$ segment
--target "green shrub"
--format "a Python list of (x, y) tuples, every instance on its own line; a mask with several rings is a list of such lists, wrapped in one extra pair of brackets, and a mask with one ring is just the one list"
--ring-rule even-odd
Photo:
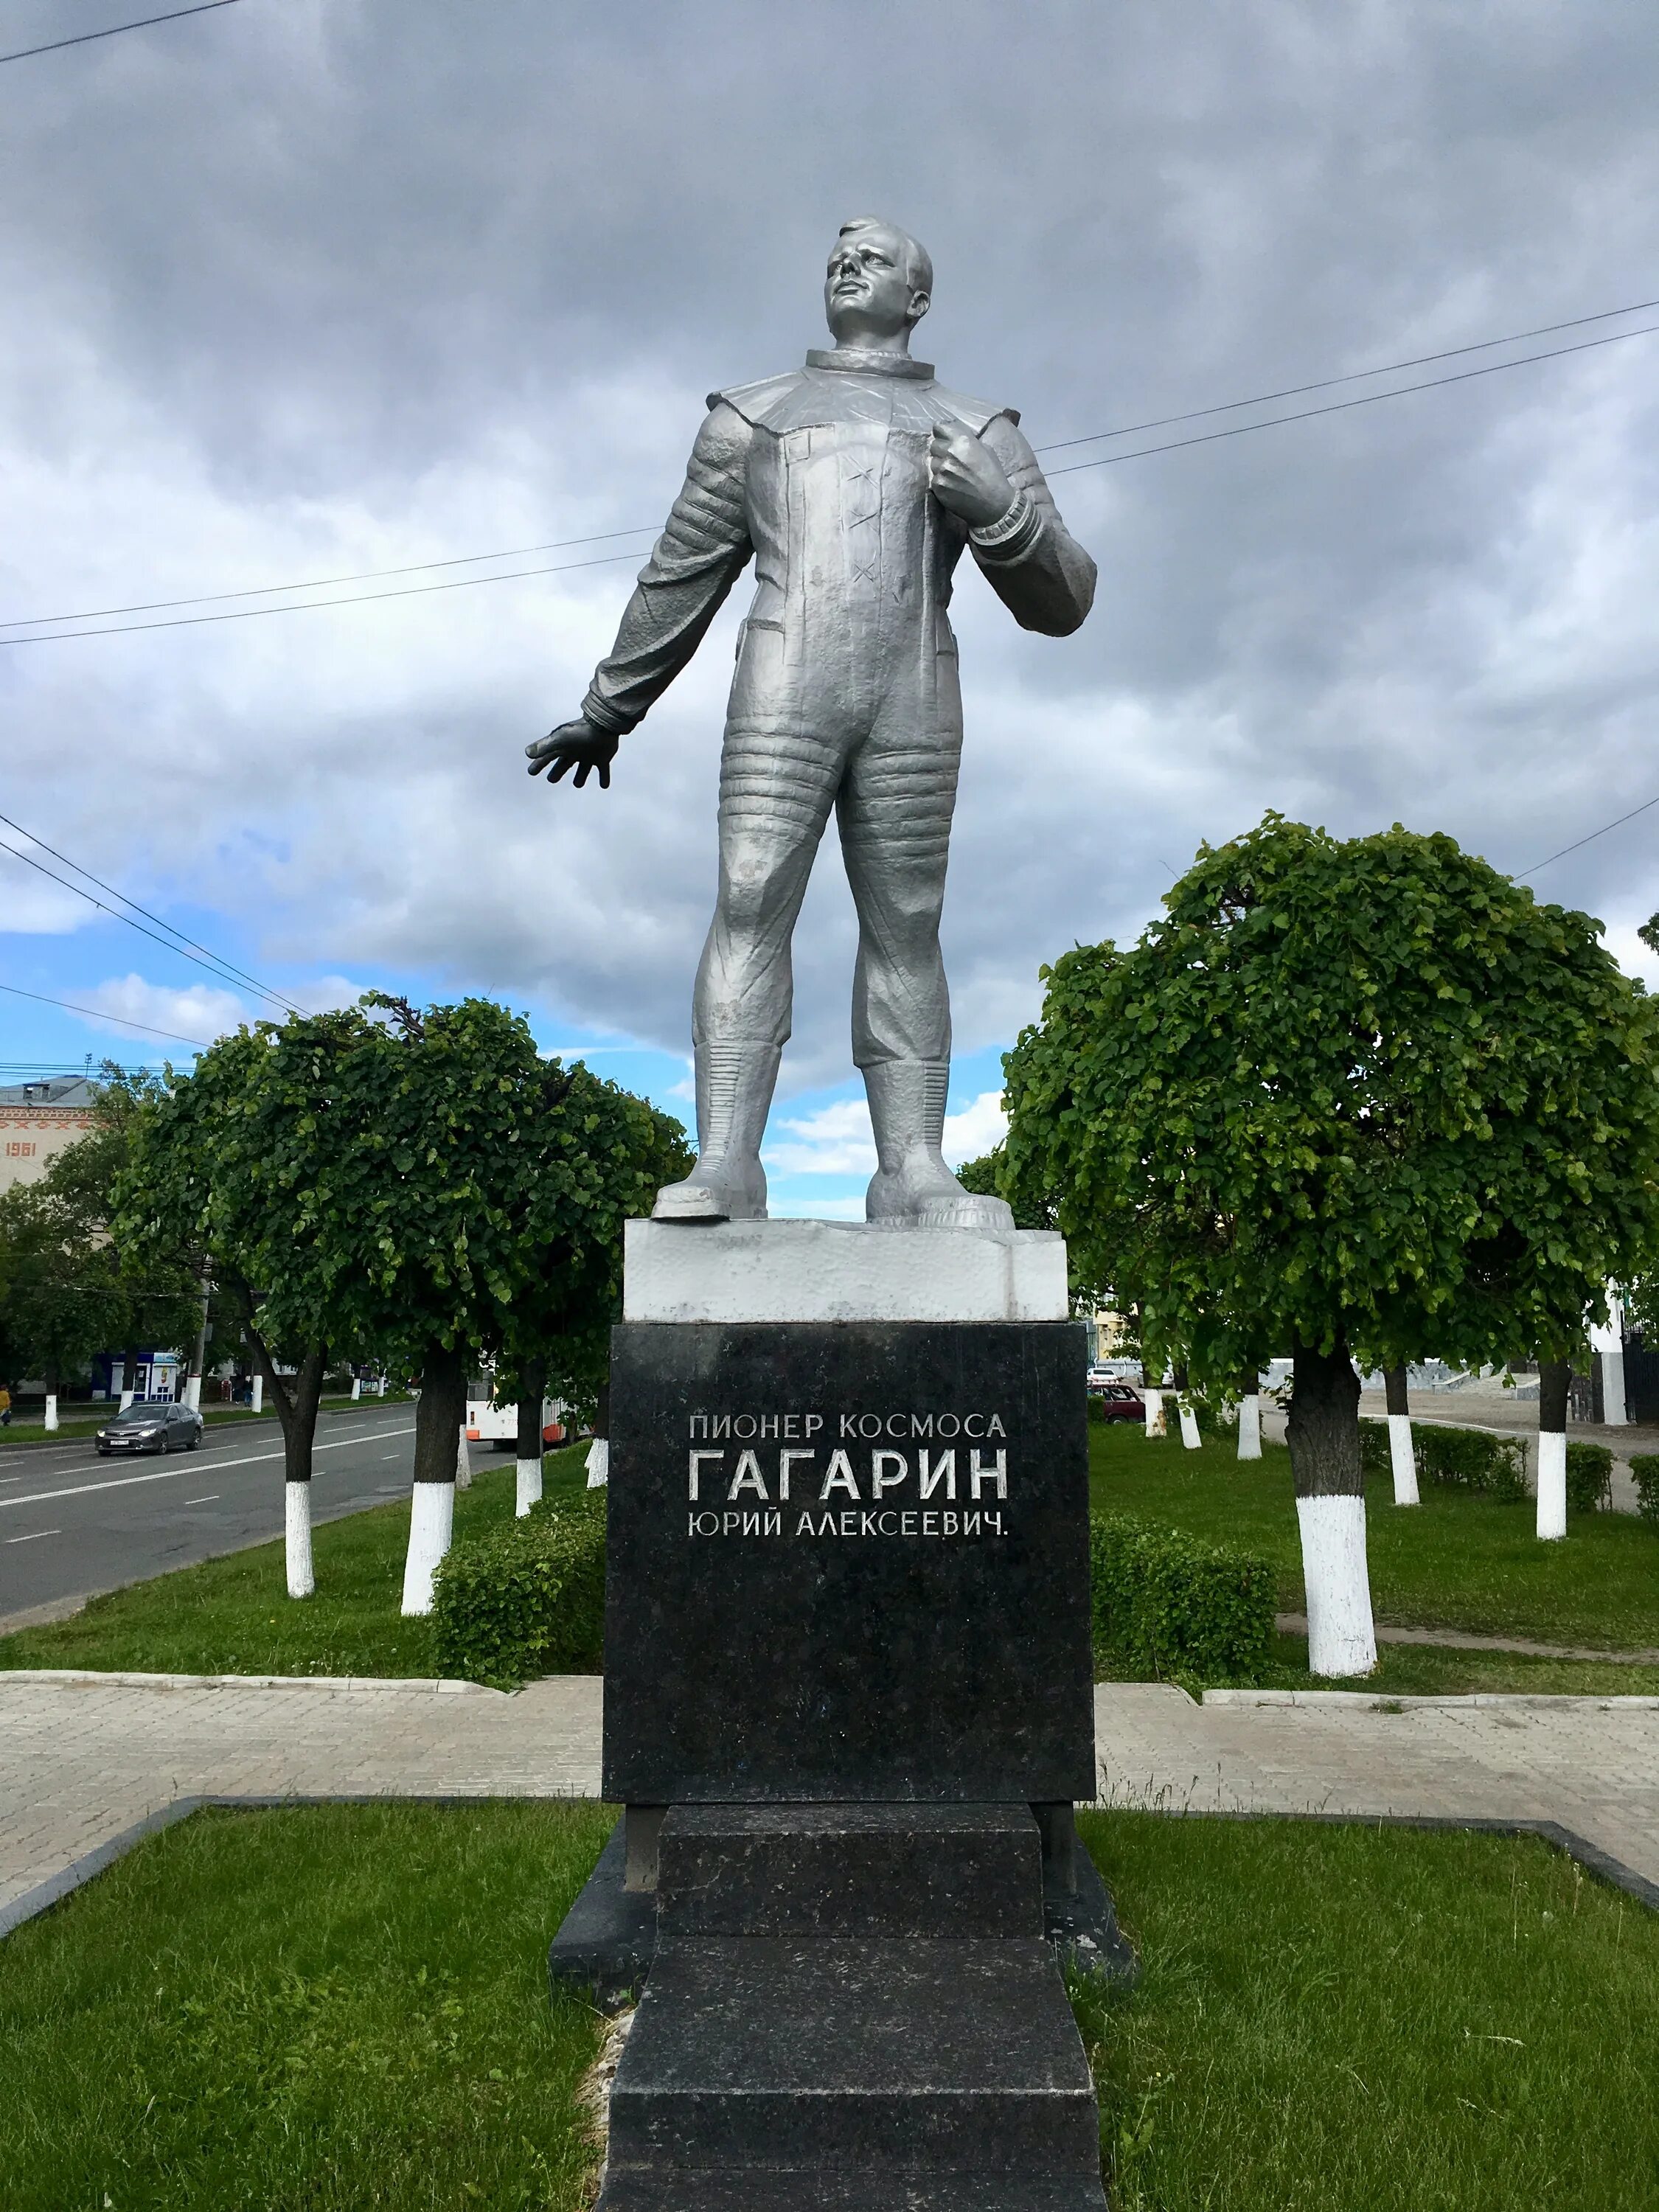
[(1090, 1393), (1087, 1401), (1087, 1418), (1091, 1423), (1104, 1423), (1106, 1401), (1098, 1394)]
[(1479, 1431), (1420, 1423), (1413, 1427), (1415, 1461), (1419, 1480), (1488, 1495), (1507, 1503), (1524, 1499), (1528, 1494), (1525, 1479), (1525, 1445), (1521, 1437), (1500, 1437)]
[(1273, 1636), (1277, 1591), (1276, 1569), (1264, 1559), (1208, 1544), (1179, 1531), (1113, 1513), (1091, 1516), (1091, 1607), (1097, 1646), (1156, 1677), (1179, 1673), (1210, 1678), (1249, 1678), (1267, 1663)]
[(1363, 1418), (1360, 1422), (1360, 1456), (1363, 1473), (1368, 1476), (1392, 1477), (1390, 1434), (1386, 1420)]
[(1570, 1509), (1580, 1511), (1610, 1510), (1613, 1454), (1610, 1448), (1582, 1441), (1570, 1441), (1566, 1446), (1565, 1466), (1566, 1499)]
[(538, 1505), (528, 1516), (454, 1545), (436, 1571), (431, 1620), (434, 1654), (440, 1674), (507, 1688), (544, 1674), (602, 1672), (605, 1568), (605, 1529), (602, 1492), (593, 1498)]
[(1640, 1516), (1650, 1525), (1659, 1530), (1659, 1455), (1634, 1455), (1629, 1462), (1638, 1495)]

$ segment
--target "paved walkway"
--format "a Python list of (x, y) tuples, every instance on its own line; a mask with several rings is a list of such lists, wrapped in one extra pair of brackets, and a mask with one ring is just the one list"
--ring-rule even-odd
[[(1520, 1654), (1565, 1660), (1647, 1666), (1659, 1665), (1659, 1648), (1643, 1648), (1632, 1650), (1608, 1650), (1588, 1646), (1571, 1646), (1449, 1629), (1376, 1625), (1374, 1633), (1378, 1644)], [(1275, 1615), (1275, 1628), (1282, 1633), (1306, 1636), (1310, 1626), (1305, 1613), (1283, 1613)]]
[[(167, 1678), (0, 1675), (0, 1928), (11, 1905), (180, 1799), (200, 1796), (598, 1795), (602, 1683), (593, 1676), (551, 1679), (512, 1697), (464, 1685), (246, 1681), (167, 1687)], [(1173, 1810), (1320, 1812), (1555, 1822), (1659, 1885), (1659, 1701), (1481, 1698), (1388, 1701), (1349, 1694), (1215, 1693), (1200, 1707), (1172, 1686), (1100, 1685), (1096, 1696), (1103, 1802)]]

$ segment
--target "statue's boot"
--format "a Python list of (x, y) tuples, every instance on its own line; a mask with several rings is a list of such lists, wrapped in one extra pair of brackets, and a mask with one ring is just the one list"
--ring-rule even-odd
[(767, 1180), (758, 1155), (781, 1060), (780, 1047), (738, 1042), (699, 1047), (696, 1054), (699, 1152), (696, 1166), (684, 1181), (660, 1188), (653, 1212), (653, 1219), (706, 1223), (767, 1218)]
[(1014, 1226), (1012, 1210), (1002, 1200), (969, 1194), (945, 1164), (941, 1151), (950, 1061), (878, 1061), (863, 1069), (879, 1164), (866, 1196), (866, 1217), (872, 1224), (978, 1230), (1006, 1230)]

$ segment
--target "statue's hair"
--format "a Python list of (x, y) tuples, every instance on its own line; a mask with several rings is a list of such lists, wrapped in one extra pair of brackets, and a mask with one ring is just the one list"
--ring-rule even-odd
[(913, 289), (931, 295), (933, 280), (933, 263), (927, 249), (914, 237), (887, 219), (873, 216), (858, 216), (842, 224), (839, 234), (843, 238), (850, 234), (873, 229), (886, 231), (902, 241), (905, 250), (906, 276)]

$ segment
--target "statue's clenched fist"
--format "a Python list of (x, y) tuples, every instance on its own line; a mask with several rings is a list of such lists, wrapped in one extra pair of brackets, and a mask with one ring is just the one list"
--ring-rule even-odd
[(931, 489), (939, 502), (973, 528), (984, 528), (1001, 520), (1013, 502), (1014, 490), (1000, 461), (981, 439), (959, 422), (941, 422), (933, 429), (929, 449)]
[(550, 768), (550, 783), (556, 783), (574, 769), (574, 787), (583, 788), (590, 775), (597, 770), (600, 788), (610, 788), (611, 763), (620, 743), (616, 734), (598, 729), (582, 716), (559, 726), (526, 749), (532, 777)]

